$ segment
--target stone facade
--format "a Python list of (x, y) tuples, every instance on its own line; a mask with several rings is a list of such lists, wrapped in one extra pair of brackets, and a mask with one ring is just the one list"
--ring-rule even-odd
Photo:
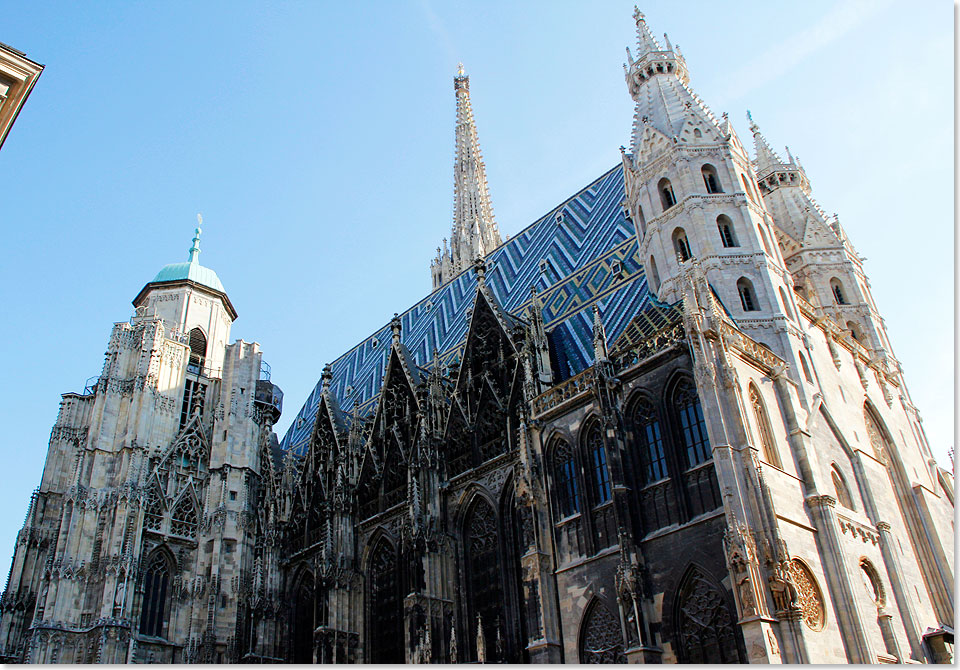
[[(169, 266), (136, 297), (136, 315), (113, 329), (102, 376), (82, 394), (64, 394), (40, 487), (33, 497), (0, 606), (0, 653), (4, 660), (38, 662), (722, 662), (813, 663), (950, 662), (952, 653), (954, 477), (934, 461), (858, 257), (837, 219), (822, 214), (802, 166), (776, 156), (752, 120), (757, 159), (751, 159), (727, 119), (717, 119), (690, 88), (686, 63), (677, 48), (657, 41), (637, 12), (638, 51), (624, 67), (636, 114), (632, 141), (617, 169), (511, 240), (491, 247), (479, 231), (492, 220), (464, 75), (458, 73), (457, 203), (453, 235), (466, 251), (440, 253), (432, 268), (433, 293), (328, 367), (281, 445), (273, 433), (282, 395), (266, 376), (257, 344), (227, 343), (236, 313), (214, 275), (193, 263)], [(587, 248), (565, 277), (550, 278), (558, 245), (579, 230), (582, 237), (562, 248), (568, 258)], [(364, 382), (362, 356), (377, 362), (375, 383)], [(455, 346), (438, 349), (443, 333), (454, 333)], [(550, 252), (528, 243), (543, 233)]]

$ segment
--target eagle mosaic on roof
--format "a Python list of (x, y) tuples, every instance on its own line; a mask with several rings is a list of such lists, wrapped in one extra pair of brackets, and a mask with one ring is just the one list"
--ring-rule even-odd
[[(506, 314), (522, 319), (534, 287), (539, 292), (545, 325), (549, 333), (557, 380), (574, 375), (592, 364), (592, 315), (587, 308), (596, 303), (600, 305), (605, 328), (611, 342), (624, 332), (641, 311), (663, 311), (647, 289), (646, 279), (637, 254), (637, 241), (632, 223), (626, 218), (622, 205), (625, 195), (622, 167), (618, 165), (486, 256), (486, 284)], [(443, 366), (458, 362), (477, 288), (476, 271), (467, 269), (398, 316), (402, 325), (401, 339), (416, 366), (429, 368), (435, 349)], [(392, 337), (389, 323), (332, 362), (332, 391), (347, 414), (356, 404), (359, 415), (368, 413), (377, 400)], [(289, 427), (281, 447), (300, 451), (309, 440), (323, 385), (319, 381)]]

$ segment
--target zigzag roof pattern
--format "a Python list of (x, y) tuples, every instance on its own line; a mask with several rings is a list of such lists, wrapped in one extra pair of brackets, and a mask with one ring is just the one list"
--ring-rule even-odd
[[(598, 302), (609, 341), (613, 342), (642, 310), (661, 312), (667, 307), (651, 297), (637, 251), (637, 241), (633, 225), (626, 220), (621, 204), (626, 199), (622, 166), (615, 167), (486, 256), (486, 284), (505, 314), (522, 321), (534, 286), (539, 291), (545, 325), (550, 337), (556, 375), (562, 379), (577, 373), (593, 363), (592, 314), (588, 308)], [(426, 369), (432, 364), (434, 350), (438, 351), (441, 366), (457, 363), (462, 351), (477, 288), (476, 273), (471, 267), (437, 289), (401, 314), (401, 339), (413, 364)], [(331, 388), (346, 416), (355, 405), (362, 416), (374, 408), (383, 379), (392, 335), (389, 323), (331, 363), (333, 374)], [(280, 447), (301, 452), (309, 441), (322, 390), (321, 380), (306, 400), (283, 439)]]

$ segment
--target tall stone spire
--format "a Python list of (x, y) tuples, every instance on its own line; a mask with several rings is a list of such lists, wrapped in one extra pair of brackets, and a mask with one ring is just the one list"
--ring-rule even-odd
[(431, 264), (432, 288), (438, 287), (471, 265), (477, 257), (482, 257), (501, 244), (501, 240), (491, 205), (486, 176), (469, 94), (469, 79), (460, 63), (454, 81), (457, 109), (457, 123), (455, 133), (454, 192), (454, 217), (448, 249), (445, 240), (444, 249), (439, 249), (436, 257)]

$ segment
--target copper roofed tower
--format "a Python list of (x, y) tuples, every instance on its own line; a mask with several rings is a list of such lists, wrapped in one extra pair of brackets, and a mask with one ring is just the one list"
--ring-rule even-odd
[(457, 104), (457, 123), (455, 133), (454, 194), (454, 217), (449, 245), (446, 238), (442, 249), (438, 247), (436, 257), (431, 263), (432, 288), (437, 288), (470, 266), (477, 257), (482, 257), (500, 245), (501, 241), (490, 200), (485, 171), (469, 95), (469, 77), (464, 72), (462, 62), (454, 79), (454, 87)]

